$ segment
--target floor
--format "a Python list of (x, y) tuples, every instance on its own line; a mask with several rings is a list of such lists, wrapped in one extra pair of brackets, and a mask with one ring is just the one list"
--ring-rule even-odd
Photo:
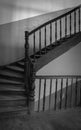
[(45, 112), (35, 113), (31, 115), (22, 115), (24, 116), (10, 118), (0, 119), (0, 130), (81, 130), (81, 108), (79, 107), (77, 108), (73, 108), (65, 110), (61, 110), (60, 112), (60, 110), (55, 112), (56, 111)]

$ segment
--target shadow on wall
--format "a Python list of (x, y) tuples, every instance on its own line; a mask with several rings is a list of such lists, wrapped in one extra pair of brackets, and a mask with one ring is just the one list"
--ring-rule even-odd
[[(80, 95), (81, 84), (81, 80), (77, 82), (77, 87), (75, 82), (74, 84), (73, 82), (72, 86), (69, 80), (69, 83), (67, 91), (67, 101), (65, 100), (66, 96), (66, 87), (67, 86), (63, 85), (62, 94), (62, 102), (60, 99), (61, 90), (60, 87), (60, 83), (59, 83), (57, 92), (56, 107), (57, 110), (60, 109), (60, 100), (61, 102), (61, 108), (64, 109), (65, 107), (65, 102), (66, 104), (66, 108), (72, 107), (80, 105), (81, 99), (80, 100), (81, 94)], [(50, 95), (49, 86), (47, 83), (46, 90), (47, 90), (45, 94), (45, 110), (49, 110), (49, 103)], [(55, 87), (53, 83), (53, 86), (51, 96), (50, 109), (54, 109), (55, 107)], [(40, 100), (40, 104), (39, 111), (42, 111), (43, 109), (43, 103), (44, 105), (43, 96), (43, 90), (44, 92), (43, 88), (43, 84), (41, 87), (42, 87), (41, 92), (40, 98), (41, 96)], [(38, 93), (36, 93), (35, 102), (35, 106), (34, 110), (37, 111), (38, 111), (38, 101), (39, 103), (38, 98), (39, 97)], [(77, 92), (77, 97), (76, 94), (76, 90)]]

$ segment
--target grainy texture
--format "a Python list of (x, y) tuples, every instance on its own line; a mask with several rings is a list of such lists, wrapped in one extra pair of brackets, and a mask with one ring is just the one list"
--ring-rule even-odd
[(81, 130), (81, 108), (74, 108), (70, 109), (58, 111), (54, 112), (56, 111), (45, 112), (35, 113), (32, 115), (26, 115), (18, 117), (8, 118), (4, 119), (0, 119), (0, 130)]

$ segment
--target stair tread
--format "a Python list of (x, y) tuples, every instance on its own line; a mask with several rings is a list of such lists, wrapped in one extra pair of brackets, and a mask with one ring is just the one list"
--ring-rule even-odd
[(18, 66), (12, 65), (14, 66), (8, 66), (5, 68), (15, 70), (17, 71), (24, 72), (24, 68), (19, 68)]
[(6, 77), (11, 78), (18, 79), (22, 79), (24, 77), (20, 77), (16, 75), (17, 76), (9, 75), (5, 74), (7, 73), (3, 74), (4, 73), (0, 74), (0, 78), (8, 78)]
[(21, 64), (19, 65), (24, 65), (24, 62), (18, 61), (17, 63)]
[(0, 86), (0, 91), (21, 91), (25, 92), (25, 88), (17, 87), (13, 87), (9, 86), (5, 87), (7, 86)]
[(21, 83), (19, 82), (10, 81), (6, 80), (1, 80), (0, 82), (0, 86), (3, 85), (10, 85), (14, 86), (12, 85), (19, 86), (24, 86), (24, 83), (22, 81)]
[(5, 101), (9, 100), (7, 101), (18, 100), (27, 100), (27, 97), (25, 96), (7, 96), (3, 95), (5, 96), (0, 95), (0, 101)]
[(16, 62), (15, 66), (18, 66), (22, 68), (24, 67), (24, 62)]
[(0, 113), (2, 113), (5, 112), (3, 113), (8, 112), (21, 111), (21, 110), (26, 111), (27, 111), (27, 106), (25, 107), (20, 106), (16, 107), (11, 107), (5, 108), (7, 107), (3, 108), (0, 108)]
[(16, 81), (12, 80), (4, 79), (0, 79), (0, 83), (5, 84), (5, 83), (9, 84), (7, 83), (12, 84), (20, 84), (24, 85), (24, 82), (20, 80), (14, 80)]
[(23, 74), (10, 72), (11, 71), (2, 70), (1, 72), (0, 70), (0, 74), (11, 76), (15, 76), (16, 78), (16, 76), (22, 78), (24, 76), (24, 72)]

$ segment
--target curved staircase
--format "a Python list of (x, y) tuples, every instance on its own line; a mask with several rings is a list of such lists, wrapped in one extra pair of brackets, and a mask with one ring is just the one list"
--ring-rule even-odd
[(1, 69), (0, 70), (0, 113), (6, 112), (10, 112), (10, 111), (14, 112), (23, 110), (27, 111), (27, 100), (25, 88), (24, 81), (24, 65), (22, 65), (23, 61), (22, 63), (15, 63), (5, 66)]
[[(27, 112), (27, 94), (26, 87), (25, 82), (26, 84), (25, 74), (29, 73), (28, 71), (26, 72), (24, 71), (27, 70), (26, 66), (30, 59), (32, 65), (34, 66), (36, 72), (45, 65), (51, 61), (67, 51), (74, 46), (81, 42), (81, 31), (80, 24), (81, 26), (80, 11), (81, 6), (77, 6), (79, 7), (76, 7), (70, 11), (62, 15), (61, 16), (51, 20), (38, 27), (30, 32), (25, 31), (25, 41), (26, 39), (25, 46), (25, 58), (21, 60), (15, 62), (8, 65), (7, 65), (0, 67), (0, 115), (6, 114), (8, 112), (13, 114), (16, 113), (16, 114), (19, 113)], [(28, 46), (30, 44), (29, 40), (28, 40), (31, 35), (33, 35), (33, 53), (29, 56), (28, 50), (32, 49)], [(36, 36), (36, 32), (38, 32), (39, 36), (38, 38), (39, 42), (39, 46), (40, 47), (36, 48), (36, 41), (37, 40)], [(49, 36), (49, 44), (47, 44), (47, 32), (48, 34), (47, 26), (49, 26), (50, 33)], [(44, 46), (42, 47), (42, 29), (43, 27), (44, 39)], [(66, 20), (65, 21), (64, 24), (65, 28), (62, 29), (62, 19)], [(72, 15), (74, 15), (74, 22), (73, 20), (74, 26), (72, 27), (72, 25)], [(77, 13), (75, 12), (78, 12), (78, 25), (77, 24), (76, 15)], [(53, 33), (53, 23), (55, 27), (55, 31)], [(55, 40), (53, 40), (53, 34), (55, 34)], [(58, 21), (59, 23), (59, 34), (58, 33)], [(76, 24), (78, 27), (78, 30), (76, 30), (76, 29)], [(69, 25), (67, 25), (68, 21), (68, 18), (69, 20)], [(69, 27), (69, 31), (68, 33), (68, 29)], [(74, 31), (72, 31), (72, 29), (73, 28)], [(59, 36), (59, 38), (58, 39), (58, 34)], [(64, 36), (63, 34), (64, 31)], [(69, 18), (68, 17), (69, 15)]]

